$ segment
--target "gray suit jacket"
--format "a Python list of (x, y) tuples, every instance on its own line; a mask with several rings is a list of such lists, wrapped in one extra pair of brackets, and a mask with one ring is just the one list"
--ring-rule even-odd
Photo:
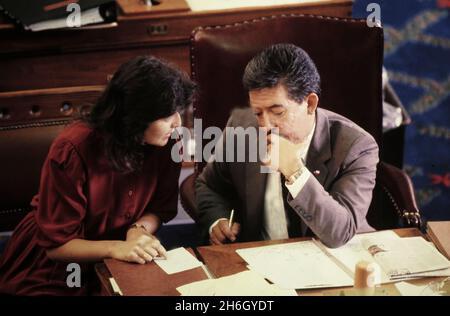
[[(378, 147), (373, 137), (347, 118), (327, 110), (317, 108), (316, 117), (316, 127), (307, 156), (306, 167), (313, 173), (297, 197), (288, 196), (288, 202), (298, 215), (298, 225), (302, 222), (323, 242), (329, 247), (338, 247), (346, 243), (357, 233), (374, 230), (367, 224), (366, 216), (372, 197), (372, 192), (375, 185), (376, 167), (378, 160)], [(199, 215), (199, 224), (206, 238), (210, 225), (220, 218), (229, 216), (231, 207), (235, 209), (236, 220), (241, 224), (241, 232), (238, 240), (242, 241), (261, 240), (267, 174), (260, 173), (260, 162), (220, 162), (214, 161), (207, 164), (196, 182), (196, 199)], [(240, 126), (244, 127), (257, 126), (257, 122), (250, 109), (234, 111), (227, 125), (234, 127)]]

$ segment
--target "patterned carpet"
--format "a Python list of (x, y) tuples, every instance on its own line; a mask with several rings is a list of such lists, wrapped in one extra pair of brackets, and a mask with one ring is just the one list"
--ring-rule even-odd
[(354, 5), (353, 17), (366, 18), (369, 13), (366, 12), (367, 5), (372, 2), (380, 3), (381, 17), (385, 35), (385, 54), (384, 61), (391, 83), (414, 122), (407, 128), (406, 137), (404, 167), (413, 180), (417, 201), (426, 220), (450, 220), (450, 147), (450, 11), (450, 1), (444, 0), (386, 0), (382, 1), (356, 0)]

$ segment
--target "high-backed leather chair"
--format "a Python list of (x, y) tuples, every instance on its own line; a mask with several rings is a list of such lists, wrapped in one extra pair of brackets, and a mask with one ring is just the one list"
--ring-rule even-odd
[(30, 209), (30, 204), (32, 197), (38, 192), (41, 169), (51, 144), (54, 139), (71, 120), (66, 119), (51, 120), (13, 124), (5, 126), (0, 126), (0, 166), (1, 170), (0, 183), (0, 231), (6, 231), (13, 230), (18, 223), (26, 214)]
[[(233, 107), (248, 105), (248, 97), (242, 86), (242, 78), (244, 69), (249, 60), (261, 50), (275, 43), (292, 43), (301, 47), (307, 51), (316, 64), (322, 80), (319, 106), (346, 116), (371, 133), (381, 147), (382, 131), (382, 74), (383, 52), (383, 32), (381, 27), (368, 27), (365, 20), (346, 19), (319, 16), (283, 15), (257, 19), (229, 25), (198, 28), (191, 35), (191, 76), (197, 81), (200, 91), (194, 110), (194, 118), (201, 118), (203, 129), (212, 126), (224, 127)], [(397, 227), (402, 225), (420, 225), (420, 216), (415, 201), (411, 183), (406, 174), (399, 169), (381, 162), (378, 167), (377, 184), (368, 217), (369, 223), (378, 229)], [(182, 183), (180, 192), (182, 203), (189, 214), (196, 220), (196, 213), (194, 181), (206, 163), (196, 163), (195, 173)]]

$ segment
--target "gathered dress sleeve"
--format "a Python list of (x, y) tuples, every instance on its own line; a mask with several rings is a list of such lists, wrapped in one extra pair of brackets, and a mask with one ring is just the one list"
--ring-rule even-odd
[(87, 199), (85, 194), (86, 174), (86, 169), (80, 156), (73, 144), (69, 140), (57, 139), (52, 145), (42, 170), (37, 206), (36, 219), (39, 228), (38, 239), (39, 245), (45, 248), (54, 248), (62, 245), (75, 238), (84, 238), (84, 232), (83, 221), (86, 217)]

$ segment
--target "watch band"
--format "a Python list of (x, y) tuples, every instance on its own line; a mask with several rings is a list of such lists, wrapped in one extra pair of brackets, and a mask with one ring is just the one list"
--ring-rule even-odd
[(143, 224), (135, 223), (131, 225), (130, 225), (128, 229), (136, 228), (140, 228), (144, 229), (148, 234), (149, 232), (148, 230)]

